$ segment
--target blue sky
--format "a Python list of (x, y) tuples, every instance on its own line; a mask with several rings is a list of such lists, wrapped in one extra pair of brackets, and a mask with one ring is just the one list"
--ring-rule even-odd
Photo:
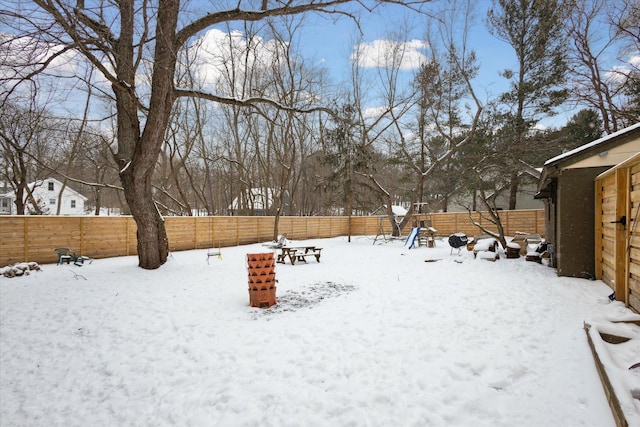
[[(409, 38), (424, 40), (425, 28), (430, 17), (420, 16), (401, 7), (391, 6), (372, 13), (360, 13), (363, 33), (359, 33), (354, 23), (345, 17), (336, 21), (326, 18), (310, 17), (305, 24), (305, 30), (300, 43), (306, 58), (316, 63), (320, 63), (330, 71), (331, 79), (336, 83), (349, 80), (349, 56), (358, 37), (361, 37), (363, 42), (373, 45), (374, 41), (388, 38), (389, 34), (401, 27), (405, 23), (411, 27), (411, 34)], [(471, 30), (470, 47), (476, 51), (480, 69), (473, 85), (477, 93), (484, 102), (495, 99), (502, 93), (508, 90), (508, 81), (498, 74), (505, 69), (515, 69), (516, 59), (512, 46), (490, 34), (485, 25), (486, 12), (491, 5), (491, 0), (481, 0), (476, 3), (475, 22)], [(542, 120), (540, 125), (556, 127), (564, 125), (576, 111), (569, 109), (565, 111), (559, 110), (556, 116)], [(444, 1), (434, 1), (429, 5), (434, 11), (443, 5)], [(414, 70), (407, 70), (408, 78)]]
[[(298, 38), (297, 43), (305, 59), (316, 65), (322, 65), (328, 69), (332, 78), (336, 83), (342, 80), (348, 80), (350, 71), (349, 57), (358, 38), (363, 42), (373, 44), (377, 41), (388, 39), (392, 32), (405, 32), (399, 28), (410, 27), (409, 39), (424, 40), (426, 24), (433, 19), (397, 5), (385, 5), (369, 13), (360, 8), (354, 12), (360, 19), (362, 33), (359, 32), (353, 20), (345, 16), (309, 13), (304, 18), (303, 26), (297, 33)], [(498, 84), (503, 84), (504, 79), (498, 76), (498, 71), (513, 66), (514, 56), (511, 47), (489, 34), (483, 22), (488, 8), (491, 4), (491, 0), (472, 0), (476, 8), (476, 21), (472, 37), (473, 43), (472, 48), (476, 50), (481, 64), (479, 80), (481, 89), (495, 92), (494, 87)], [(435, 0), (425, 3), (426, 10), (436, 13), (441, 8), (450, 4), (445, 0)], [(241, 31), (242, 23), (234, 23), (232, 27)], [(202, 13), (206, 10), (206, 6), (196, 8)], [(201, 1), (205, 0), (195, 0), (196, 4)], [(459, 4), (465, 0), (458, 0)], [(217, 29), (224, 30), (223, 26)]]
[[(361, 36), (364, 42), (372, 43), (373, 41), (387, 38), (391, 32), (397, 31), (406, 21), (411, 28), (410, 38), (423, 40), (425, 27), (430, 17), (420, 16), (401, 7), (395, 6), (387, 6), (371, 13), (361, 13), (361, 26), (364, 34), (360, 35), (354, 23), (345, 17), (334, 22), (326, 18), (309, 18), (301, 45), (307, 47), (308, 58), (314, 58), (322, 61), (329, 69), (333, 78), (338, 79), (348, 76), (349, 68), (348, 58), (357, 37)], [(501, 92), (497, 85), (504, 85), (504, 79), (497, 74), (500, 70), (514, 66), (515, 58), (511, 47), (493, 36), (487, 31), (483, 22), (487, 9), (491, 4), (491, 0), (481, 0), (476, 3), (477, 22), (472, 29), (472, 48), (476, 50), (481, 65), (478, 82), (482, 89)], [(444, 1), (434, 1), (429, 5), (434, 11), (443, 5)]]

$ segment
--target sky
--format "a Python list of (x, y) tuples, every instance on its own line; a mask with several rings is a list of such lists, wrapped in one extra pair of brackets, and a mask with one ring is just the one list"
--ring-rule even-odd
[[(385, 46), (377, 43), (403, 28), (407, 28), (410, 32), (409, 40), (424, 40), (426, 26), (432, 19), (426, 16), (421, 16), (400, 6), (386, 6), (369, 13), (360, 13), (362, 34), (360, 34), (353, 22), (345, 18), (333, 22), (327, 19), (312, 19), (310, 31), (303, 36), (305, 41), (302, 45), (308, 45), (310, 53), (328, 66), (335, 79), (348, 78), (348, 58), (352, 51), (354, 41), (359, 37), (369, 46)], [(511, 66), (515, 58), (509, 46), (489, 34), (482, 22), (491, 3), (491, 0), (480, 0), (475, 3), (477, 22), (472, 28), (473, 48), (477, 50), (482, 66), (480, 79), (487, 88), (498, 81), (497, 70)], [(446, 2), (435, 0), (426, 7), (435, 10)], [(428, 45), (418, 50), (423, 54), (427, 53)], [(370, 56), (377, 56), (371, 49)]]
[[(331, 105), (335, 98), (349, 91), (352, 77), (352, 63), (355, 51), (359, 53), (361, 70), (368, 80), (365, 95), (365, 117), (378, 115), (381, 110), (385, 110), (384, 102), (383, 85), (378, 79), (380, 74), (384, 74), (382, 65), (385, 59), (385, 52), (399, 45), (404, 51), (397, 88), (407, 88), (411, 85), (415, 72), (422, 63), (428, 62), (430, 48), (425, 40), (427, 25), (433, 25), (434, 18), (396, 5), (386, 5), (369, 12), (359, 9), (352, 13), (358, 18), (359, 27), (349, 16), (330, 14), (306, 14), (296, 32), (292, 49), (299, 53), (308, 65), (326, 70), (329, 77), (324, 86), (326, 91), (321, 94), (321, 100)], [(472, 26), (470, 39), (475, 43), (471, 47), (477, 51), (480, 67), (475, 86), (477, 96), (486, 104), (508, 88), (508, 82), (498, 75), (499, 71), (513, 65), (513, 53), (508, 45), (490, 35), (482, 22), (491, 3), (489, 0), (475, 2), (475, 22)], [(224, 38), (228, 30), (226, 24), (207, 30), (203, 36), (203, 53), (200, 58), (201, 71), (208, 82), (212, 82), (224, 62), (220, 56), (220, 52), (225, 52), (229, 43)], [(235, 41), (242, 53), (245, 31), (242, 22), (232, 23)], [(426, 4), (425, 11), (439, 17), (443, 15), (436, 12), (449, 3), (437, 0)], [(273, 44), (265, 33), (261, 33), (265, 63), (273, 50)], [(456, 26), (454, 31), (461, 33), (461, 26)]]
[[(554, 268), (520, 258), (491, 261), (464, 248), (459, 253), (448, 246), (446, 237), (437, 239), (435, 247), (407, 248), (403, 239), (387, 240), (370, 236), (352, 236), (350, 244), (345, 237), (288, 242), (289, 246), (315, 245), (322, 248), (320, 261), (275, 264), (276, 305), (262, 309), (249, 307), (247, 254), (273, 252), (263, 243), (221, 249), (222, 257), (207, 258), (207, 249), (171, 253), (167, 263), (157, 270), (141, 270), (136, 256), (100, 259), (78, 266), (48, 264), (26, 276), (11, 278), (0, 276), (0, 425), (19, 427), (152, 426), (297, 427), (353, 426), (506, 427), (520, 426), (615, 427), (584, 328), (586, 322), (630, 426), (640, 426), (640, 368), (628, 369), (640, 359), (640, 326), (615, 321), (640, 320), (640, 316), (607, 297), (612, 290), (601, 281), (558, 277)], [(611, 345), (598, 336), (599, 331), (631, 339), (626, 343)]]
[[(427, 26), (435, 21), (432, 17), (421, 15), (397, 5), (388, 5), (374, 9), (371, 13), (360, 10), (356, 13), (359, 18), (360, 29), (351, 18), (310, 14), (306, 16), (296, 44), (309, 64), (325, 68), (329, 73), (331, 81), (338, 90), (351, 80), (351, 57), (358, 44), (364, 57), (363, 65), (366, 70), (375, 73), (380, 62), (381, 52), (392, 44), (391, 38), (396, 34), (406, 38), (406, 60), (403, 64), (405, 83), (409, 82), (420, 63), (424, 63), (429, 52), (429, 47), (424, 40)], [(509, 89), (508, 82), (498, 74), (508, 68), (513, 69), (517, 63), (512, 47), (489, 33), (485, 24), (486, 13), (492, 4), (491, 0), (480, 0), (474, 3), (474, 20), (470, 29), (469, 46), (476, 51), (480, 68), (473, 87), (483, 102), (495, 99), (501, 93)], [(571, 109), (543, 122), (550, 126), (561, 126), (576, 112)], [(438, 8), (447, 7), (447, 1), (436, 0), (426, 4), (426, 9), (438, 16)], [(461, 32), (461, 25), (456, 29)]]
[[(344, 17), (337, 19), (331, 17), (311, 15), (306, 17), (299, 45), (304, 55), (314, 63), (327, 68), (333, 82), (348, 82), (350, 78), (350, 57), (354, 50), (355, 43), (364, 43), (365, 65), (371, 70), (379, 63), (380, 51), (389, 45), (389, 35), (408, 30), (407, 42), (408, 60), (405, 74), (409, 78), (420, 62), (424, 62), (424, 54), (428, 54), (429, 46), (423, 41), (427, 24), (435, 22), (432, 17), (421, 15), (396, 5), (387, 5), (376, 9), (370, 13), (359, 11), (360, 32), (351, 19)], [(509, 89), (509, 82), (499, 74), (506, 69), (517, 70), (517, 61), (513, 48), (507, 43), (490, 34), (485, 23), (487, 14), (492, 5), (492, 0), (479, 0), (470, 2), (474, 5), (474, 18), (470, 30), (469, 47), (476, 51), (480, 67), (474, 85), (477, 95), (485, 102), (496, 99), (499, 95)], [(556, 110), (557, 116), (542, 120), (542, 126), (563, 126), (578, 110), (573, 106), (566, 105)], [(441, 16), (437, 11), (441, 8), (447, 8), (449, 3), (443, 0), (435, 0), (426, 4), (425, 10), (433, 12), (437, 16)], [(609, 60), (614, 60), (613, 55), (618, 52), (611, 51)], [(640, 54), (634, 59), (640, 63)], [(606, 60), (607, 56), (602, 56), (600, 60)], [(461, 31), (461, 24), (457, 29)]]

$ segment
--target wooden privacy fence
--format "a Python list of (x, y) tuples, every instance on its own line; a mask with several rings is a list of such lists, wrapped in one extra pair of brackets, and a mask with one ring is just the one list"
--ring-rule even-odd
[[(52, 249), (59, 247), (67, 247), (92, 258), (137, 255), (136, 224), (131, 216), (0, 216), (0, 267), (18, 262), (33, 261), (44, 264), (57, 262), (57, 256)], [(225, 247), (261, 242), (272, 241), (275, 217), (257, 217), (239, 216), (235, 217), (165, 217), (166, 227), (171, 251)], [(314, 217), (279, 217), (278, 234), (286, 234), (289, 239), (298, 240), (344, 236), (349, 234), (349, 218), (333, 216)], [(544, 229), (544, 212), (540, 210), (524, 210), (520, 211), (501, 211), (501, 218), (507, 235), (514, 235), (516, 231), (542, 234)], [(438, 230), (438, 235), (444, 236), (460, 231), (472, 237), (480, 232), (470, 221), (467, 213), (438, 213), (431, 216), (432, 226)], [(351, 217), (351, 235), (378, 235), (381, 227), (388, 236), (391, 227), (387, 219), (379, 216)], [(473, 214), (479, 222), (479, 214)]]

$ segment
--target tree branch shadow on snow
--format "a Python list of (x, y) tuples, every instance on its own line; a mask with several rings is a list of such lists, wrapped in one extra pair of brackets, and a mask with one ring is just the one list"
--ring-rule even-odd
[(350, 285), (345, 285), (332, 282), (320, 282), (311, 285), (307, 285), (299, 289), (286, 291), (281, 294), (277, 295), (277, 304), (265, 309), (255, 310), (252, 313), (254, 320), (260, 317), (276, 315), (285, 312), (292, 312), (304, 308), (312, 308), (322, 302), (326, 299), (336, 297), (354, 291), (357, 287)]

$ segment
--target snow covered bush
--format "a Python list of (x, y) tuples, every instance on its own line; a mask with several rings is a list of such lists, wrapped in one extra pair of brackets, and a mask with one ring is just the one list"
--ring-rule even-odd
[(31, 271), (41, 271), (41, 268), (39, 264), (35, 262), (24, 262), (20, 263), (16, 263), (16, 264), (0, 268), (0, 274), (8, 278), (24, 276), (25, 275), (29, 275)]

